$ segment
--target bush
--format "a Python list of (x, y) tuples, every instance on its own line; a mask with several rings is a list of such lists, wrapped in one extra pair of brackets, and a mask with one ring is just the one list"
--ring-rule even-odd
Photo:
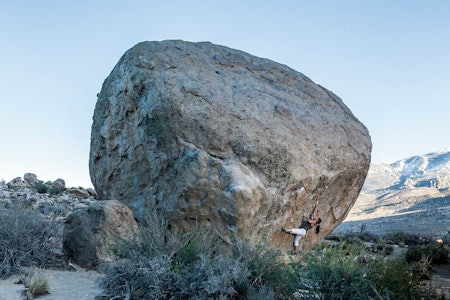
[[(269, 249), (263, 245), (259, 245), (253, 246), (247, 243), (241, 242), (236, 242), (234, 250), (234, 257), (239, 257), (249, 270), (251, 274), (250, 282), (257, 283), (258, 289), (271, 290), (279, 297), (286, 298), (290, 298), (298, 288), (300, 280), (298, 269), (303, 267), (299, 263), (293, 262), (289, 264), (280, 260), (280, 253), (277, 251)], [(247, 295), (254, 287), (249, 284), (243, 289), (243, 294)]]
[(17, 272), (21, 266), (48, 266), (55, 265), (58, 261), (57, 251), (60, 247), (60, 237), (57, 232), (57, 227), (53, 221), (49, 221), (43, 218), (39, 213), (27, 210), (18, 206), (14, 206), (9, 209), (0, 208), (0, 277), (6, 277), (13, 273)]
[[(379, 254), (373, 254), (364, 242), (356, 238), (346, 242), (322, 244), (315, 247), (304, 257), (304, 263), (281, 261), (279, 252), (271, 250), (263, 245), (254, 246), (244, 242), (235, 242), (233, 246), (224, 244), (219, 237), (207, 230), (198, 228), (188, 233), (181, 233), (176, 230), (169, 230), (165, 221), (154, 214), (146, 223), (146, 228), (141, 228), (142, 239), (135, 243), (126, 242), (113, 250), (123, 258), (107, 271), (102, 283), (104, 299), (290, 299), (411, 299), (418, 298), (418, 278), (413, 265), (408, 265), (405, 259), (386, 260), (381, 250)], [(421, 266), (425, 266), (427, 261), (423, 261)]]
[(391, 240), (394, 244), (403, 245), (419, 245), (424, 243), (428, 240), (425, 237), (415, 234), (404, 232), (392, 232), (394, 233), (390, 233), (386, 234), (383, 238), (386, 240)]
[(412, 269), (414, 274), (420, 279), (425, 279), (423, 280), (431, 279), (432, 275), (432, 269), (431, 260), (430, 258), (423, 255), (421, 260), (417, 262), (412, 263)]
[(45, 184), (42, 182), (37, 182), (34, 186), (34, 188), (38, 193), (43, 194), (47, 193), (49, 189), (49, 186)]
[(450, 247), (450, 231), (442, 237), (443, 244)]
[(342, 241), (339, 245), (322, 248), (316, 246), (306, 257), (306, 266), (302, 271), (303, 284), (309, 292), (306, 298), (311, 297), (311, 293), (319, 299), (382, 299), (374, 284), (369, 280), (370, 270), (366, 262), (368, 258), (365, 247), (360, 244), (354, 244)]
[(339, 235), (333, 234), (329, 235), (325, 238), (328, 240), (335, 241), (343, 242), (342, 241), (351, 243), (357, 241), (361, 241), (373, 243), (377, 243), (379, 240), (379, 236), (374, 234), (367, 231), (364, 231), (360, 233), (356, 233), (338, 234)]
[(406, 261), (409, 263), (419, 262), (424, 256), (430, 258), (432, 265), (444, 264), (448, 264), (448, 256), (450, 252), (449, 247), (445, 245), (436, 243), (432, 243), (422, 246), (417, 245), (409, 247), (405, 255)]
[(356, 237), (365, 242), (377, 243), (379, 240), (380, 239), (379, 236), (374, 234), (367, 231), (364, 231), (356, 235)]
[(412, 272), (412, 268), (403, 259), (385, 260), (382, 255), (375, 255), (361, 243), (341, 242), (340, 244), (314, 247), (306, 257), (306, 265), (302, 271), (302, 293), (299, 293), (298, 298), (303, 299), (411, 299), (418, 295), (418, 282)]
[(166, 222), (154, 214), (147, 222), (146, 228), (141, 228), (142, 237), (140, 241), (136, 243), (125, 242), (113, 251), (124, 258), (107, 271), (102, 283), (104, 291), (102, 297), (108, 299), (112, 297), (136, 299), (234, 299), (239, 297), (249, 299), (267, 299), (290, 298), (298, 286), (297, 273), (291, 268), (285, 266), (279, 259), (279, 253), (269, 250), (265, 246), (253, 247), (243, 243), (236, 243), (235, 247), (226, 244), (216, 235), (205, 229), (198, 228), (188, 233), (181, 233), (176, 230), (167, 230)]
[(55, 186), (53, 186), (48, 190), (50, 191), (48, 191), (50, 195), (58, 195), (62, 193), (64, 191), (60, 188)]
[(368, 279), (372, 282), (381, 295), (383, 294), (384, 299), (414, 299), (418, 298), (419, 292), (418, 293), (419, 280), (412, 271), (412, 266), (408, 265), (404, 259), (394, 259), (390, 260), (376, 259), (370, 261), (369, 267), (370, 271)]

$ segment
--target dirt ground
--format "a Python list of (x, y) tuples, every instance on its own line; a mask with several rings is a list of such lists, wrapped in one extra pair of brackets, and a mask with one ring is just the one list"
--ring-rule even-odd
[[(98, 284), (98, 280), (102, 275), (95, 271), (88, 271), (80, 268), (79, 270), (75, 271), (43, 270), (44, 274), (48, 276), (50, 291), (50, 295), (41, 296), (36, 299), (42, 300), (93, 300), (97, 295), (101, 294), (101, 289)], [(24, 290), (23, 284), (15, 284), (18, 280), (19, 276), (15, 275), (5, 280), (0, 280), (0, 300), (20, 300), (25, 299), (21, 292)]]
[(444, 299), (450, 299), (450, 264), (445, 265), (433, 266), (433, 278), (429, 281), (425, 282), (425, 288), (434, 291), (436, 291), (437, 295), (446, 297)]
[[(50, 293), (51, 294), (37, 298), (43, 300), (94, 300), (96, 296), (102, 294), (98, 282), (103, 275), (95, 271), (88, 271), (80, 268), (76, 271), (42, 270), (49, 277)], [(432, 280), (423, 282), (423, 288), (431, 292), (435, 290), (438, 295), (443, 295), (446, 299), (450, 299), (450, 265), (433, 266), (433, 276)], [(23, 284), (15, 284), (20, 276), (16, 275), (4, 280), (0, 280), (0, 300), (21, 300), (25, 299), (21, 292), (24, 290)], [(401, 253), (402, 248), (398, 248), (399, 253)]]

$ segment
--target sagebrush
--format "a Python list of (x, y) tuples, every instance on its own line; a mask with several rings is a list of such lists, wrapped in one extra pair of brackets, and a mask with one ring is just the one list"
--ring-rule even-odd
[(135, 243), (125, 242), (113, 251), (124, 258), (108, 271), (102, 283), (104, 289), (103, 298), (132, 299), (233, 299), (237, 298), (256, 299), (266, 299), (289, 298), (294, 292), (297, 286), (296, 271), (277, 260), (280, 254), (264, 247), (252, 247), (244, 243), (235, 243), (235, 246), (228, 245), (221, 240), (219, 236), (204, 228), (198, 228), (188, 233), (182, 233), (174, 229), (168, 230), (166, 225), (162, 218), (155, 215), (147, 221), (147, 227), (141, 231), (143, 236), (140, 241)]
[(114, 250), (122, 259), (110, 268), (103, 280), (103, 299), (291, 299), (420, 299), (419, 282), (413, 265), (408, 264), (404, 257), (386, 260), (386, 251), (374, 252), (372, 247), (365, 242), (353, 237), (347, 241), (335, 242), (325, 242), (313, 248), (304, 258), (302, 263), (289, 259), (263, 245), (253, 245), (237, 240), (231, 245), (226, 244), (215, 234), (204, 228), (198, 228), (188, 233), (182, 233), (174, 229), (169, 230), (164, 220), (155, 214), (146, 221), (147, 227), (143, 228), (141, 240), (133, 243), (125, 242)]
[(43, 267), (48, 266), (52, 266), (58, 263), (60, 258), (60, 235), (58, 232), (58, 228), (53, 220), (48, 220), (43, 217), (37, 212), (28, 210), (16, 205), (9, 208), (0, 208), (0, 277), (6, 277), (13, 273), (18, 272), (20, 268), (24, 266), (38, 266)]

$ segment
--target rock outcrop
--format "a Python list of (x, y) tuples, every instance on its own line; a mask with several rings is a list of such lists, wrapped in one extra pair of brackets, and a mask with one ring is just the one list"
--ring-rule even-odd
[(65, 222), (63, 241), (63, 252), (76, 263), (84, 267), (93, 268), (103, 263), (110, 263), (116, 260), (113, 251), (115, 246), (122, 241), (129, 240), (129, 241), (137, 239), (139, 231), (138, 226), (135, 220), (132, 212), (127, 206), (116, 200), (100, 201), (92, 203), (89, 207), (76, 210), (68, 216)]
[[(74, 210), (87, 207), (92, 203), (96, 201), (95, 197), (97, 193), (92, 189), (83, 190), (80, 188), (66, 188), (62, 186), (63, 179), (58, 179), (45, 185), (42, 180), (39, 180), (35, 174), (31, 173), (26, 173), (23, 178), (17, 177), (7, 183), (0, 182), (0, 208), (8, 208), (18, 206), (28, 209), (38, 211), (47, 218), (56, 218), (59, 222), (63, 222), (68, 215)], [(46, 186), (45, 192), (39, 192), (35, 185), (39, 183)]]
[(29, 187), (34, 187), (38, 182), (38, 180), (37, 175), (36, 175), (32, 173), (25, 173), (24, 176), (23, 180), (26, 186)]
[(155, 208), (167, 218), (169, 223), (187, 231), (198, 223), (210, 226), (227, 242), (234, 235), (257, 243), (265, 238), (271, 247), (289, 249), (292, 238), (279, 232), (282, 226), (298, 226), (302, 215), (310, 211), (317, 199), (323, 221), (320, 236), (310, 232), (302, 242), (303, 249), (307, 249), (332, 230), (344, 219), (357, 197), (366, 176), (370, 161), (371, 141), (367, 130), (336, 95), (289, 67), (239, 51), (205, 42), (164, 41), (140, 43), (125, 53), (104, 83), (95, 108), (91, 137), (90, 168), (91, 179), (101, 199), (120, 199), (128, 204), (140, 220)]
[[(58, 247), (54, 255), (60, 255), (64, 254), (83, 267), (94, 267), (99, 264), (111, 262), (115, 259), (113, 253), (114, 247), (119, 240), (128, 240), (136, 238), (139, 231), (136, 221), (131, 210), (125, 205), (116, 200), (106, 201), (99, 201), (94, 198), (95, 193), (94, 189), (72, 188), (66, 188), (64, 179), (59, 179), (45, 183), (32, 173), (26, 173), (23, 178), (17, 177), (7, 183), (0, 181), (0, 209), (13, 209), (18, 207), (39, 213), (46, 219), (54, 221), (53, 225), (56, 229), (55, 243)], [(46, 186), (46, 192), (41, 192), (36, 183)]]

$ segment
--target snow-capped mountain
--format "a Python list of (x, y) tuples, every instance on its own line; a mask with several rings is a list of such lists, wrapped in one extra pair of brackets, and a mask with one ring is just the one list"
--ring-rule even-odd
[[(370, 224), (374, 232), (404, 231), (419, 232), (425, 229), (434, 232), (445, 232), (450, 231), (450, 147), (436, 152), (401, 159), (391, 164), (372, 163), (370, 167), (364, 186), (354, 206), (351, 210), (345, 222), (338, 227), (338, 231), (359, 230), (358, 226)], [(430, 230), (429, 226), (434, 226)]]
[(441, 189), (450, 187), (450, 147), (439, 151), (419, 156), (414, 156), (397, 161), (391, 164), (381, 164), (373, 163), (370, 168), (363, 190), (365, 192), (373, 192), (377, 190), (381, 190), (390, 189), (397, 190), (406, 188), (433, 187)]
[(445, 149), (437, 152), (427, 154), (420, 156), (415, 156), (402, 160), (396, 162), (391, 165), (399, 175), (404, 178), (413, 178), (423, 176), (429, 174), (433, 175), (438, 174), (450, 174), (450, 147)]

